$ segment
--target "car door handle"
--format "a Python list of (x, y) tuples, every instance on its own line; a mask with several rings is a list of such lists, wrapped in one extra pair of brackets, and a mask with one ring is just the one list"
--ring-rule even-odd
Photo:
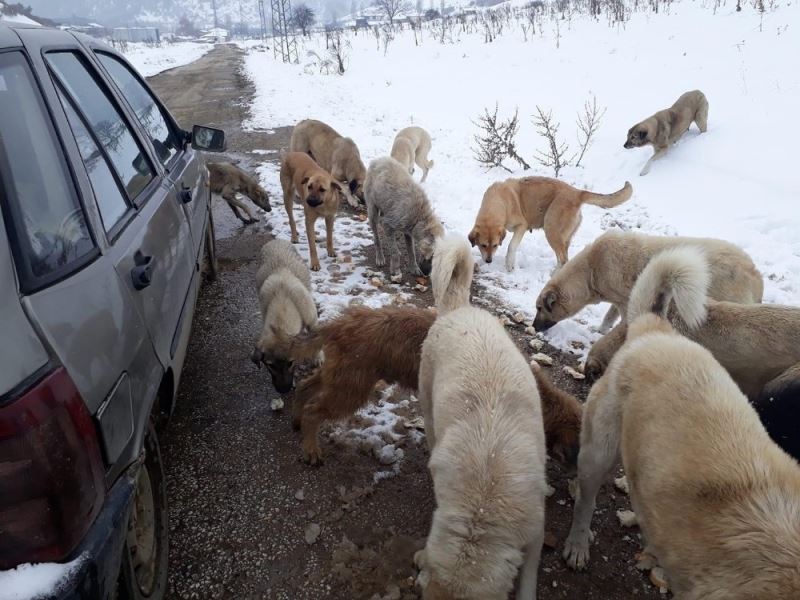
[(191, 202), (193, 199), (192, 189), (182, 184), (179, 193), (179, 200), (184, 204)]
[(133, 285), (136, 290), (140, 290), (144, 289), (152, 283), (153, 257), (144, 255), (138, 249), (134, 255), (134, 261), (135, 265), (131, 270), (131, 276)]

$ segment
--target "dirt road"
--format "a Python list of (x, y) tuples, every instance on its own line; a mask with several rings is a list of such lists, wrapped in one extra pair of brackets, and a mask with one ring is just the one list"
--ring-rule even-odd
[[(274, 395), (266, 373), (255, 368), (248, 358), (259, 323), (254, 277), (258, 248), (271, 237), (267, 218), (252, 226), (242, 227), (222, 201), (214, 201), (221, 275), (201, 292), (176, 410), (162, 441), (170, 505), (170, 598), (266, 598), (278, 600), (414, 599), (412, 555), (424, 542), (434, 505), (425, 444), (414, 427), (415, 403), (405, 395), (385, 393), (382, 405), (393, 407), (391, 428), (380, 422), (390, 413), (379, 411), (352, 424), (362, 429), (367, 424), (378, 425), (375, 439), (351, 436), (347, 426), (328, 429), (322, 440), (327, 462), (320, 468), (308, 468), (301, 461), (297, 434), (291, 430), (287, 414), (271, 412), (268, 402)], [(557, 541), (558, 551), (545, 547), (540, 568), (539, 599), (618, 599), (660, 597), (644, 576), (635, 570), (633, 556), (639, 549), (637, 530), (621, 530), (615, 510), (627, 507), (627, 499), (611, 487), (599, 497), (595, 528), (599, 541), (593, 548), (593, 563), (587, 573), (575, 574), (566, 568), (558, 555), (568, 528), (572, 504), (564, 476), (551, 468), (551, 483), (557, 490), (548, 501), (547, 529)], [(247, 168), (272, 156), (287, 145), (289, 128), (277, 124), (268, 132), (242, 131), (254, 89), (241, 72), (242, 50), (222, 44), (194, 64), (158, 75), (149, 80), (184, 127), (197, 123), (219, 126), (227, 131), (229, 152)], [(386, 466), (376, 457), (375, 448), (390, 442), (402, 452), (402, 459)], [(583, 398), (586, 391), (581, 384), (557, 376), (558, 383)], [(430, 304), (429, 292), (414, 299), (419, 304)], [(353, 256), (355, 262), (368, 265), (371, 257)], [(273, 210), (282, 211), (279, 200), (272, 198)]]

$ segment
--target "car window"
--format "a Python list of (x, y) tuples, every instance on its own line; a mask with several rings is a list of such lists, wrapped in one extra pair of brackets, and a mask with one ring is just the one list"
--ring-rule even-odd
[(78, 266), (95, 247), (84, 212), (51, 121), (26, 60), (20, 52), (0, 53), (0, 196), (13, 224), (10, 234), (13, 239), (15, 261), (23, 287), (29, 290), (42, 284), (42, 278), (50, 278)]
[(59, 96), (66, 112), (69, 123), (79, 149), (81, 157), (88, 172), (105, 230), (110, 231), (128, 211), (129, 206), (121, 190), (103, 153), (91, 133), (64, 94), (59, 89)]
[(100, 85), (84, 62), (77, 54), (70, 52), (47, 53), (47, 60), (79, 110), (107, 154), (130, 199), (135, 198), (154, 177), (154, 171), (141, 146), (120, 112), (107, 93)]
[(149, 135), (157, 155), (162, 164), (166, 166), (179, 151), (181, 147), (181, 143), (169, 119), (163, 112), (151, 93), (123, 62), (111, 55), (100, 52), (97, 55), (121, 91)]

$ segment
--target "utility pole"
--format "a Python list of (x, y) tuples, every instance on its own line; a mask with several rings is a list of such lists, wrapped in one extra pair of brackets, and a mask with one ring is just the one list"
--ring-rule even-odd
[(218, 16), (217, 13), (216, 0), (212, 0), (213, 17), (214, 21), (214, 28), (218, 28), (219, 26)]
[(291, 4), (290, 0), (271, 0), (272, 31), (273, 35), (273, 48), (275, 57), (280, 56), (283, 62), (288, 63), (299, 63), (296, 37), (291, 27)]
[(264, 4), (264, 0), (258, 0), (258, 5), (260, 21), (260, 32), (262, 43), (266, 43), (267, 31), (267, 25), (266, 14)]

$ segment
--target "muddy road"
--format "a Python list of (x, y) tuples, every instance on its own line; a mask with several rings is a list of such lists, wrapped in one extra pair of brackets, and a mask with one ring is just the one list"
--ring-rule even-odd
[[(220, 271), (217, 281), (205, 285), (201, 293), (175, 412), (162, 438), (170, 506), (170, 598), (302, 599), (415, 599), (413, 553), (424, 544), (434, 505), (431, 483), (426, 466), (427, 454), (413, 397), (391, 390), (374, 393), (379, 406), (370, 413), (323, 431), (322, 445), (326, 460), (322, 468), (308, 468), (300, 459), (299, 437), (291, 428), (287, 412), (271, 412), (268, 401), (275, 396), (266, 372), (257, 370), (248, 358), (260, 322), (254, 280), (259, 247), (271, 238), (268, 214), (257, 225), (241, 226), (223, 201), (214, 199)], [(638, 529), (622, 529), (614, 513), (629, 508), (627, 498), (610, 485), (600, 494), (594, 528), (598, 538), (589, 572), (577, 574), (568, 570), (559, 556), (569, 525), (572, 504), (564, 475), (550, 467), (550, 483), (557, 489), (547, 504), (547, 528), (552, 546), (543, 549), (538, 598), (605, 600), (660, 597), (657, 590), (635, 568), (634, 554), (639, 551)], [(268, 131), (242, 131), (254, 90), (242, 72), (243, 51), (231, 45), (220, 45), (196, 63), (157, 75), (149, 80), (185, 129), (197, 122), (225, 129), (230, 158), (238, 159), (245, 170), (276, 157), (288, 144), (289, 124), (277, 123)], [(558, 384), (584, 399), (587, 387), (561, 374), (559, 365), (576, 362), (549, 349), (558, 363), (551, 369)], [(526, 355), (532, 354), (521, 326), (511, 330)], [(414, 295), (414, 304), (429, 305), (432, 301), (429, 293)], [(352, 256), (356, 264), (370, 265), (373, 254)], [(378, 450), (391, 444), (395, 454), (387, 460)], [(283, 209), (281, 200), (272, 197), (273, 214)], [(498, 308), (490, 298), (482, 298), (487, 308)]]

